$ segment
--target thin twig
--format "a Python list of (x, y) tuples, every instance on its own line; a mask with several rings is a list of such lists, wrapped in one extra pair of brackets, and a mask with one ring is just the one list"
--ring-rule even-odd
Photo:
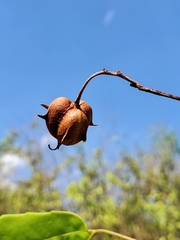
[(89, 228), (88, 232), (89, 230), (90, 235), (88, 239), (89, 240), (90, 240), (97, 234), (101, 233), (116, 237), (126, 240), (136, 240), (136, 239), (126, 236), (122, 234), (117, 233), (109, 230), (103, 229), (94, 229), (90, 230)]
[(169, 98), (180, 101), (180, 96), (175, 96), (175, 95), (164, 92), (150, 88), (148, 88), (142, 85), (136, 81), (122, 73), (123, 72), (117, 71), (112, 71), (114, 72), (104, 69), (103, 70), (95, 73), (88, 78), (82, 87), (79, 93), (75, 102), (78, 105), (81, 98), (83, 92), (88, 83), (95, 77), (102, 74), (107, 75), (116, 76), (121, 78), (129, 82), (130, 82), (130, 86), (139, 89), (137, 90), (148, 92), (157, 95)]

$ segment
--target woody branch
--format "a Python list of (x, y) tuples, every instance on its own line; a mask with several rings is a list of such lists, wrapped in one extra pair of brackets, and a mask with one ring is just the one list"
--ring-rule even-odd
[(141, 91), (148, 92), (157, 95), (169, 98), (180, 101), (180, 96), (175, 96), (175, 95), (164, 92), (154, 89), (146, 87), (142, 85), (136, 81), (122, 73), (123, 72), (117, 71), (111, 71), (104, 69), (103, 70), (95, 73), (88, 78), (82, 87), (79, 93), (75, 102), (78, 105), (81, 98), (83, 92), (88, 83), (95, 77), (99, 75), (107, 75), (116, 76), (121, 78), (129, 82), (130, 82), (130, 86), (136, 88)]

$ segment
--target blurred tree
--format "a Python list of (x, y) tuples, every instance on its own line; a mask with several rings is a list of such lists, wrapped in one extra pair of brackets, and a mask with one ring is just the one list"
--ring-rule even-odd
[[(26, 139), (22, 141), (20, 133), (11, 132), (10, 134), (3, 139), (0, 143), (0, 214), (11, 213), (20, 213), (28, 211), (43, 211), (58, 210), (62, 210), (63, 208), (61, 201), (61, 194), (55, 183), (59, 172), (62, 169), (57, 165), (55, 169), (49, 167), (49, 172), (45, 167), (45, 158), (42, 149), (38, 143), (37, 139), (33, 139), (29, 137), (25, 136)], [(8, 155), (13, 160), (19, 158), (20, 160), (25, 162), (30, 172), (29, 177), (15, 181), (12, 177), (11, 163), (3, 161), (4, 157)], [(4, 165), (9, 165), (5, 167), (10, 169), (4, 173)], [(26, 144), (22, 144), (22, 142), (26, 142)]]
[(82, 177), (79, 182), (72, 182), (67, 189), (67, 195), (73, 205), (73, 209), (79, 213), (88, 223), (91, 228), (107, 228), (135, 238), (141, 240), (154, 240), (158, 239), (163, 240), (175, 240), (180, 239), (180, 186), (179, 161), (180, 153), (176, 135), (172, 132), (168, 132), (163, 129), (159, 129), (153, 137), (153, 144), (150, 152), (138, 151), (135, 157), (129, 156), (128, 153), (121, 153), (119, 161), (114, 162), (111, 160), (105, 161), (103, 157), (103, 152), (97, 150), (91, 160), (84, 161), (84, 157), (77, 162), (81, 171)]
[[(108, 159), (105, 158), (105, 150), (101, 149), (94, 150), (91, 156), (84, 150), (83, 145), (78, 145), (77, 150), (73, 155), (66, 154), (64, 159), (60, 158), (61, 162), (52, 167), (52, 163), (55, 159), (47, 159), (47, 153), (38, 143), (39, 139), (27, 137), (27, 141), (20, 141), (21, 134), (11, 133), (0, 142), (0, 175), (3, 168), (3, 156), (8, 153), (14, 154), (24, 159), (31, 171), (31, 175), (26, 179), (22, 179), (16, 182), (15, 187), (4, 184), (6, 179), (0, 176), (0, 214), (7, 213), (13, 213), (29, 211), (49, 211), (55, 209), (72, 211), (78, 214), (86, 221), (89, 228), (105, 228), (141, 240), (180, 240), (180, 170), (179, 166), (180, 150), (178, 142), (175, 133), (161, 128), (153, 135), (151, 145), (147, 151), (139, 150), (132, 156), (125, 152), (120, 152), (118, 160)], [(63, 180), (64, 189), (58, 187), (57, 182)], [(97, 234), (96, 239), (109, 239), (111, 238), (99, 236)], [(5, 177), (10, 178), (7, 174)]]

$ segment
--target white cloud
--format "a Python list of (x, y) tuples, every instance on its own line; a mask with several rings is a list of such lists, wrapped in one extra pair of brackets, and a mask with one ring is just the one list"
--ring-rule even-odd
[(113, 9), (109, 9), (105, 15), (103, 19), (103, 23), (106, 25), (109, 25), (112, 21), (115, 15), (115, 10)]
[(1, 167), (0, 168), (0, 176), (1, 180), (3, 183), (3, 185), (7, 185), (13, 187), (15, 187), (15, 185), (12, 180), (12, 179), (16, 174), (16, 170), (26, 166), (26, 164), (24, 160), (18, 156), (14, 154), (6, 154), (1, 157), (0, 162)]
[(6, 174), (7, 174), (11, 171), (18, 167), (24, 166), (25, 164), (25, 163), (22, 158), (21, 158), (18, 156), (14, 154), (7, 154), (3, 155), (0, 161), (1, 165), (2, 163), (1, 169), (1, 173)]

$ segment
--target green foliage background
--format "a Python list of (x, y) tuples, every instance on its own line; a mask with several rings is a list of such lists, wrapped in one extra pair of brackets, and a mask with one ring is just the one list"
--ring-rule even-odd
[[(180, 147), (175, 133), (164, 129), (160, 127), (152, 137), (150, 146), (145, 150), (141, 149), (132, 154), (125, 151), (120, 151), (118, 155), (118, 159), (108, 158), (105, 153), (105, 149), (97, 148), (89, 153), (82, 147), (85, 145), (78, 145), (74, 153), (70, 154), (60, 149), (56, 154), (44, 149), (40, 144), (38, 135), (39, 127), (33, 125), (30, 130), (32, 137), (27, 133), (11, 131), (0, 143), (0, 214), (18, 213), (22, 213), (31, 211), (40, 212), (55, 210), (63, 210), (71, 211), (80, 215), (85, 221), (89, 228), (104, 228), (141, 240), (176, 240), (180, 239), (180, 169), (179, 165), (180, 153)], [(3, 158), (7, 153), (22, 158), (28, 166), (31, 174), (28, 178), (12, 180), (14, 184), (9, 184), (12, 172), (10, 171), (4, 176), (1, 172), (3, 168)], [(97, 235), (95, 239), (102, 239), (102, 236)]]

